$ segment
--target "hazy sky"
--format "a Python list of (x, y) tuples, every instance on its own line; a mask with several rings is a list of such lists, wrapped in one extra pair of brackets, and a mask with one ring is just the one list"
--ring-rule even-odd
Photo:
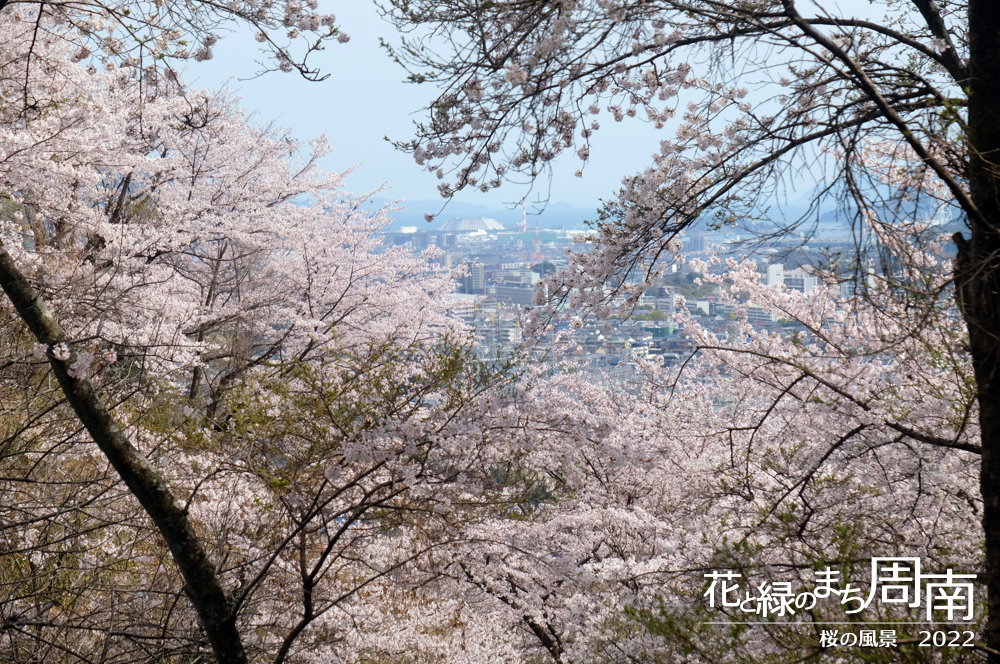
[[(305, 140), (325, 132), (337, 151), (322, 164), (333, 171), (361, 164), (347, 180), (347, 188), (357, 193), (372, 190), (387, 181), (391, 187), (389, 197), (417, 200), (437, 199), (438, 178), (417, 166), (410, 156), (396, 151), (382, 138), (410, 139), (414, 121), (423, 119), (417, 111), (434, 97), (435, 88), (403, 83), (404, 73), (379, 47), (379, 36), (394, 42), (397, 36), (392, 26), (380, 19), (372, 2), (361, 0), (327, 2), (324, 10), (335, 12), (339, 24), (352, 38), (348, 44), (331, 44), (315, 61), (330, 77), (321, 83), (308, 83), (295, 74), (275, 72), (253, 80), (239, 81), (256, 73), (257, 45), (250, 32), (225, 35), (216, 46), (214, 60), (191, 64), (185, 77), (193, 86), (217, 88), (227, 83), (243, 97), (244, 108), (257, 112), (259, 121), (276, 120), (280, 125), (292, 128), (298, 138)], [(616, 124), (607, 112), (598, 116), (603, 128), (595, 134), (590, 161), (582, 178), (573, 177), (580, 161), (571, 152), (556, 160), (550, 200), (568, 203), (574, 207), (597, 208), (599, 198), (609, 199), (618, 188), (622, 177), (641, 170), (666, 134), (636, 120)], [(463, 191), (455, 200), (496, 206), (522, 197), (525, 190), (507, 185), (487, 194)], [(537, 187), (544, 192), (546, 182)]]

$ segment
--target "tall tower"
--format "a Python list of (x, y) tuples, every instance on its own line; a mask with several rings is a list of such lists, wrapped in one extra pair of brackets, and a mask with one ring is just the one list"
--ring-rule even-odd
[(541, 244), (539, 232), (538, 221), (536, 218), (536, 230), (534, 244), (534, 250), (533, 259), (537, 262), (542, 261)]

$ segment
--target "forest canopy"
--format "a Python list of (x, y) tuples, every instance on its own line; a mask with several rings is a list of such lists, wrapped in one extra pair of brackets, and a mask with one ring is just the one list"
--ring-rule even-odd
[[(997, 452), (1000, 210), (997, 195), (1000, 9), (986, 1), (885, 0), (859, 16), (830, 14), (814, 3), (681, 0), (389, 1), (382, 11), (409, 38), (393, 54), (421, 81), (441, 86), (409, 149), (419, 165), (442, 174), (441, 194), (542, 176), (557, 154), (573, 150), (585, 166), (602, 111), (621, 121), (639, 116), (665, 131), (648, 167), (625, 180), (582, 245), (542, 276), (534, 304), (521, 311), (526, 344), (508, 357), (483, 357), (481, 333), (448, 311), (459, 273), (438, 266), (439, 251), (389, 246), (384, 236), (392, 211), (343, 190), (343, 176), (318, 167), (330, 147), (254, 121), (228, 93), (189, 88), (173, 65), (210, 58), (227, 27), (251, 26), (272, 68), (320, 79), (306, 56), (346, 36), (315, 2), (102, 4), (0, 3), (0, 326), (0, 659), (13, 662), (583, 662), (1000, 661), (1000, 469)], [(809, 165), (821, 182), (808, 215), (771, 227), (770, 239), (797, 232), (833, 199), (851, 222), (853, 255), (811, 268), (815, 287), (799, 291), (767, 281), (752, 255), (683, 251), (683, 234), (709, 217), (717, 227), (760, 219), (768, 196)], [(634, 381), (599, 380), (572, 363), (572, 330), (633, 315), (654, 287), (710, 297), (732, 314), (723, 333), (689, 310), (681, 292), (668, 313), (694, 350), (676, 364), (633, 354)], [(972, 635), (948, 650), (922, 650), (921, 631), (929, 620)], [(913, 215), (928, 203), (952, 209), (963, 231), (950, 236), (931, 220)], [(832, 640), (826, 622), (882, 641)], [(752, 310), (795, 325), (787, 331), (753, 325)], [(900, 580), (914, 595), (885, 595)], [(669, 266), (683, 265), (700, 277), (676, 276)]]

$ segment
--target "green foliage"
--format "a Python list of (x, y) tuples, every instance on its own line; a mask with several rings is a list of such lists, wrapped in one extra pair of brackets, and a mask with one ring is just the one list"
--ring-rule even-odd
[(708, 283), (697, 284), (693, 281), (700, 276), (694, 273), (680, 274), (682, 273), (668, 273), (662, 277), (664, 287), (665, 286), (673, 287), (677, 292), (689, 300), (693, 300), (704, 299), (715, 294), (717, 289), (714, 284)]

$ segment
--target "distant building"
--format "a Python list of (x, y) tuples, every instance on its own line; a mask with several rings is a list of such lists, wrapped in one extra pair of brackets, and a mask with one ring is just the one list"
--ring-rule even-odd
[(677, 294), (671, 294), (665, 297), (656, 297), (651, 304), (659, 311), (666, 312), (672, 312), (676, 310), (677, 306)]
[(486, 289), (485, 266), (481, 263), (466, 263), (468, 274), (461, 279), (460, 293), (471, 294), (486, 294)]
[(482, 231), (490, 232), (504, 230), (503, 225), (495, 219), (491, 218), (454, 218), (446, 221), (441, 225), (439, 231), (445, 232), (456, 233)]
[(497, 285), (494, 290), (494, 295), (498, 301), (510, 303), (520, 306), (527, 306), (532, 304), (536, 291), (536, 287), (524, 286), (519, 286)]
[(444, 249), (450, 249), (455, 247), (457, 243), (457, 236), (453, 233), (448, 233), (436, 231), (419, 230), (415, 227), (403, 227), (400, 231), (386, 233), (386, 244), (393, 246), (401, 246), (416, 250), (422, 250), (434, 245)]
[(785, 272), (783, 278), (785, 286), (791, 290), (796, 290), (803, 293), (808, 293), (819, 285), (819, 281), (818, 277), (802, 268), (798, 268), (793, 270)]
[(500, 342), (507, 345), (520, 344), (523, 338), (522, 331), (519, 324), (515, 321), (502, 321), (499, 330)]
[(767, 268), (767, 285), (772, 286), (780, 284), (785, 286), (790, 290), (796, 290), (803, 293), (808, 293), (819, 285), (819, 280), (817, 276), (813, 274), (809, 268), (797, 268), (787, 271), (784, 270), (783, 264), (770, 264)]
[(685, 236), (682, 240), (682, 245), (687, 252), (703, 252), (707, 250), (707, 240), (705, 235), (701, 234), (693, 234), (695, 235)]
[(853, 279), (848, 279), (843, 281), (839, 285), (841, 298), (846, 299), (850, 299), (855, 295), (857, 288), (857, 282)]
[(783, 264), (770, 264), (767, 268), (767, 285), (772, 286), (784, 284), (784, 273)]
[(719, 316), (723, 320), (735, 320), (737, 317), (735, 312), (737, 308), (745, 309), (747, 321), (751, 323), (773, 322), (777, 319), (774, 314), (767, 312), (764, 308), (747, 303), (736, 304), (729, 302), (727, 303), (720, 303), (716, 305), (712, 315)]
[(472, 319), (478, 311), (478, 303), (482, 298), (475, 295), (470, 295), (454, 293), (456, 294), (450, 294), (446, 309), (454, 316), (465, 319)]
[(538, 282), (540, 278), (538, 273), (527, 269), (508, 269), (498, 270), (493, 273), (492, 277), (495, 282), (507, 286), (533, 286)]

